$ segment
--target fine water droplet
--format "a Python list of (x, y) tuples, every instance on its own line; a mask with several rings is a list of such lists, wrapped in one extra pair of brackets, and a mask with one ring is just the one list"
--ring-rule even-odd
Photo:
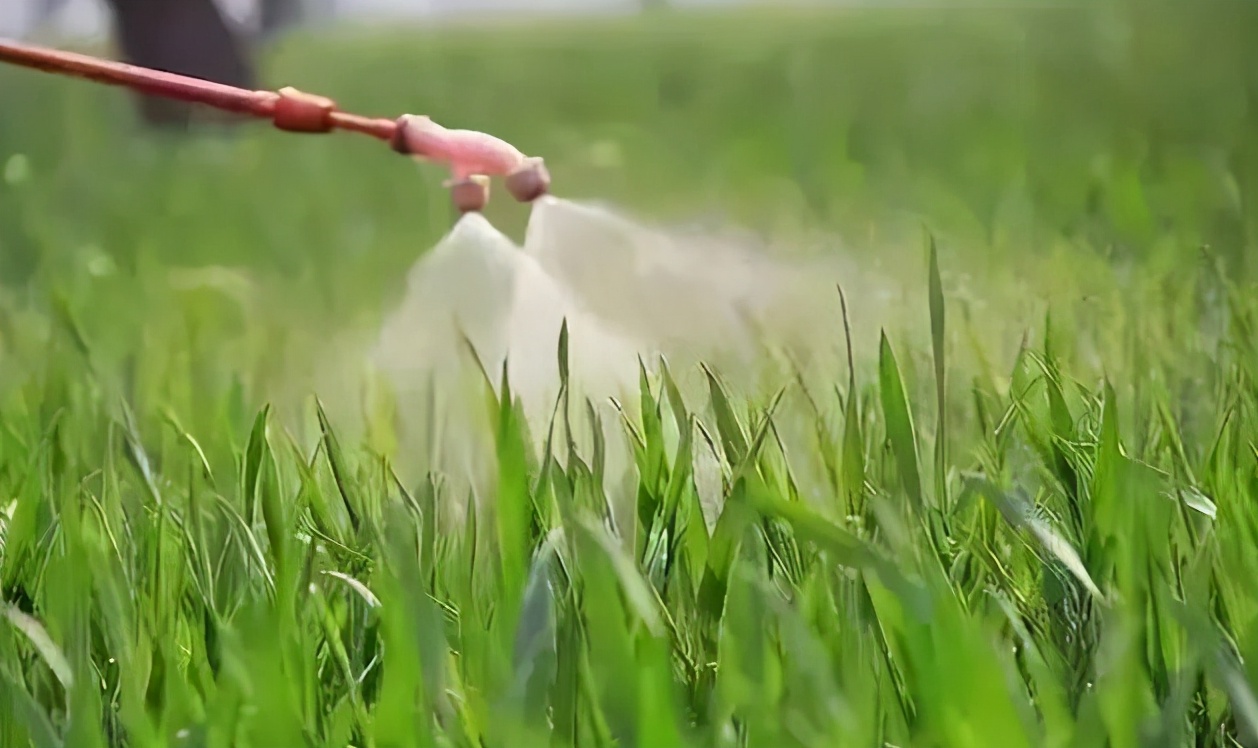
[(5, 183), (14, 186), (26, 181), (30, 176), (30, 166), (29, 159), (23, 154), (15, 154), (8, 158), (4, 165), (3, 176)]
[(623, 166), (624, 160), (622, 149), (616, 141), (604, 140), (596, 143), (590, 148), (589, 156), (591, 161), (596, 167), (605, 168), (618, 168)]
[(82, 252), (84, 264), (89, 274), (95, 277), (104, 277), (112, 275), (118, 270), (114, 257), (98, 246), (91, 245), (83, 248)]

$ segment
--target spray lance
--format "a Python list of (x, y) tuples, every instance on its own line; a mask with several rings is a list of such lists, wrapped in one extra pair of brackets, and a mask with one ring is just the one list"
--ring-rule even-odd
[(287, 87), (277, 91), (249, 90), (85, 55), (24, 44), (0, 39), (0, 62), (132, 89), (141, 93), (209, 106), (223, 111), (268, 120), (281, 131), (319, 134), (342, 130), (368, 135), (389, 144), (395, 152), (426, 162), (444, 164), (452, 175), (443, 185), (451, 191), (452, 202), (461, 213), (482, 211), (488, 202), (491, 177), (503, 177), (508, 192), (519, 202), (530, 203), (549, 192), (550, 176), (541, 158), (526, 156), (508, 142), (478, 131), (445, 128), (426, 116), (405, 114), (394, 120), (366, 117), (339, 110), (333, 100)]

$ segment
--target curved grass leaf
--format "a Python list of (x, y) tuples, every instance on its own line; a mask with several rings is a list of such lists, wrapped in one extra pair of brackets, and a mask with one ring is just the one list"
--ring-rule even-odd
[(1104, 596), (1090, 575), (1079, 554), (1069, 542), (1046, 522), (1038, 517), (1031, 503), (1023, 496), (1002, 491), (985, 478), (975, 476), (968, 479), (969, 488), (977, 492), (993, 504), (1011, 526), (1029, 532), (1044, 550), (1059, 560), (1068, 571), (1097, 599), (1104, 599)]
[(887, 434), (893, 451), (902, 489), (906, 492), (913, 508), (920, 511), (925, 507), (920, 472), (915, 429), (898, 364), (884, 330), (880, 339), (879, 366), (879, 380), (881, 399)]
[(937, 424), (935, 438), (935, 457), (934, 472), (936, 501), (942, 505), (947, 505), (947, 459), (948, 413), (946, 397), (945, 306), (935, 236), (929, 235), (929, 264), (928, 281), (932, 347), (935, 383)]
[(10, 604), (4, 604), (0, 611), (13, 628), (20, 632), (29, 640), (45, 663), (54, 674), (62, 687), (68, 691), (73, 689), (75, 679), (68, 660), (40, 622)]

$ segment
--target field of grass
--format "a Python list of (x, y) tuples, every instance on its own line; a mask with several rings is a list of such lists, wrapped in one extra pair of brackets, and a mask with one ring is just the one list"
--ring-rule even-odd
[[(391, 116), (407, 110), (499, 134), (546, 158), (562, 195), (610, 200), (657, 222), (730, 222), (777, 238), (836, 237), (848, 251), (921, 284), (916, 330), (889, 331), (869, 368), (837, 371), (813, 422), (726, 387), (716, 371), (703, 403), (683, 403), (668, 374), (645, 379), (632, 441), (640, 477), (633, 525), (607, 529), (597, 452), (557, 464), (532, 458), (515, 408), (486, 398), (499, 459), (496, 504), (453, 532), (436, 524), (441, 476), (412, 485), (395, 480), (386, 415), (372, 411), (362, 440), (309, 406), (312, 433), (291, 432), (268, 407), (275, 392), (292, 390), (292, 350), (314, 360), (340, 324), (376, 322), (399, 294), (405, 269), (452, 224), (439, 172), (420, 172), (365, 138), (298, 138), (261, 129), (186, 144), (137, 135), (125, 95), (9, 69), (0, 74), (0, 747), (664, 746), (1258, 746), (1258, 288), (1258, 5), (1131, 2), (1015, 11), (855, 11), (821, 14), (655, 16), (633, 21), (293, 37), (265, 57), (268, 82), (331, 95), (352, 111)], [(703, 518), (691, 457), (709, 443), (722, 461), (723, 506), (711, 528)], [(1016, 359), (983, 360), (988, 341), (1027, 314), (1026, 344)], [(499, 197), (490, 218), (517, 233), (526, 213)], [(781, 430), (815, 432), (809, 454), (786, 454)]]

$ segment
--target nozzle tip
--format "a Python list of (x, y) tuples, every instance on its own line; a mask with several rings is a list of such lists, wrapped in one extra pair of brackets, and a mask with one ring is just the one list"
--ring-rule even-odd
[(472, 177), (457, 182), (450, 186), (452, 202), (460, 213), (479, 212), (485, 208), (489, 200), (489, 179), (482, 177)]
[(548, 171), (541, 158), (532, 158), (524, 165), (506, 177), (505, 183), (507, 189), (518, 202), (530, 203), (549, 192), (551, 179)]

